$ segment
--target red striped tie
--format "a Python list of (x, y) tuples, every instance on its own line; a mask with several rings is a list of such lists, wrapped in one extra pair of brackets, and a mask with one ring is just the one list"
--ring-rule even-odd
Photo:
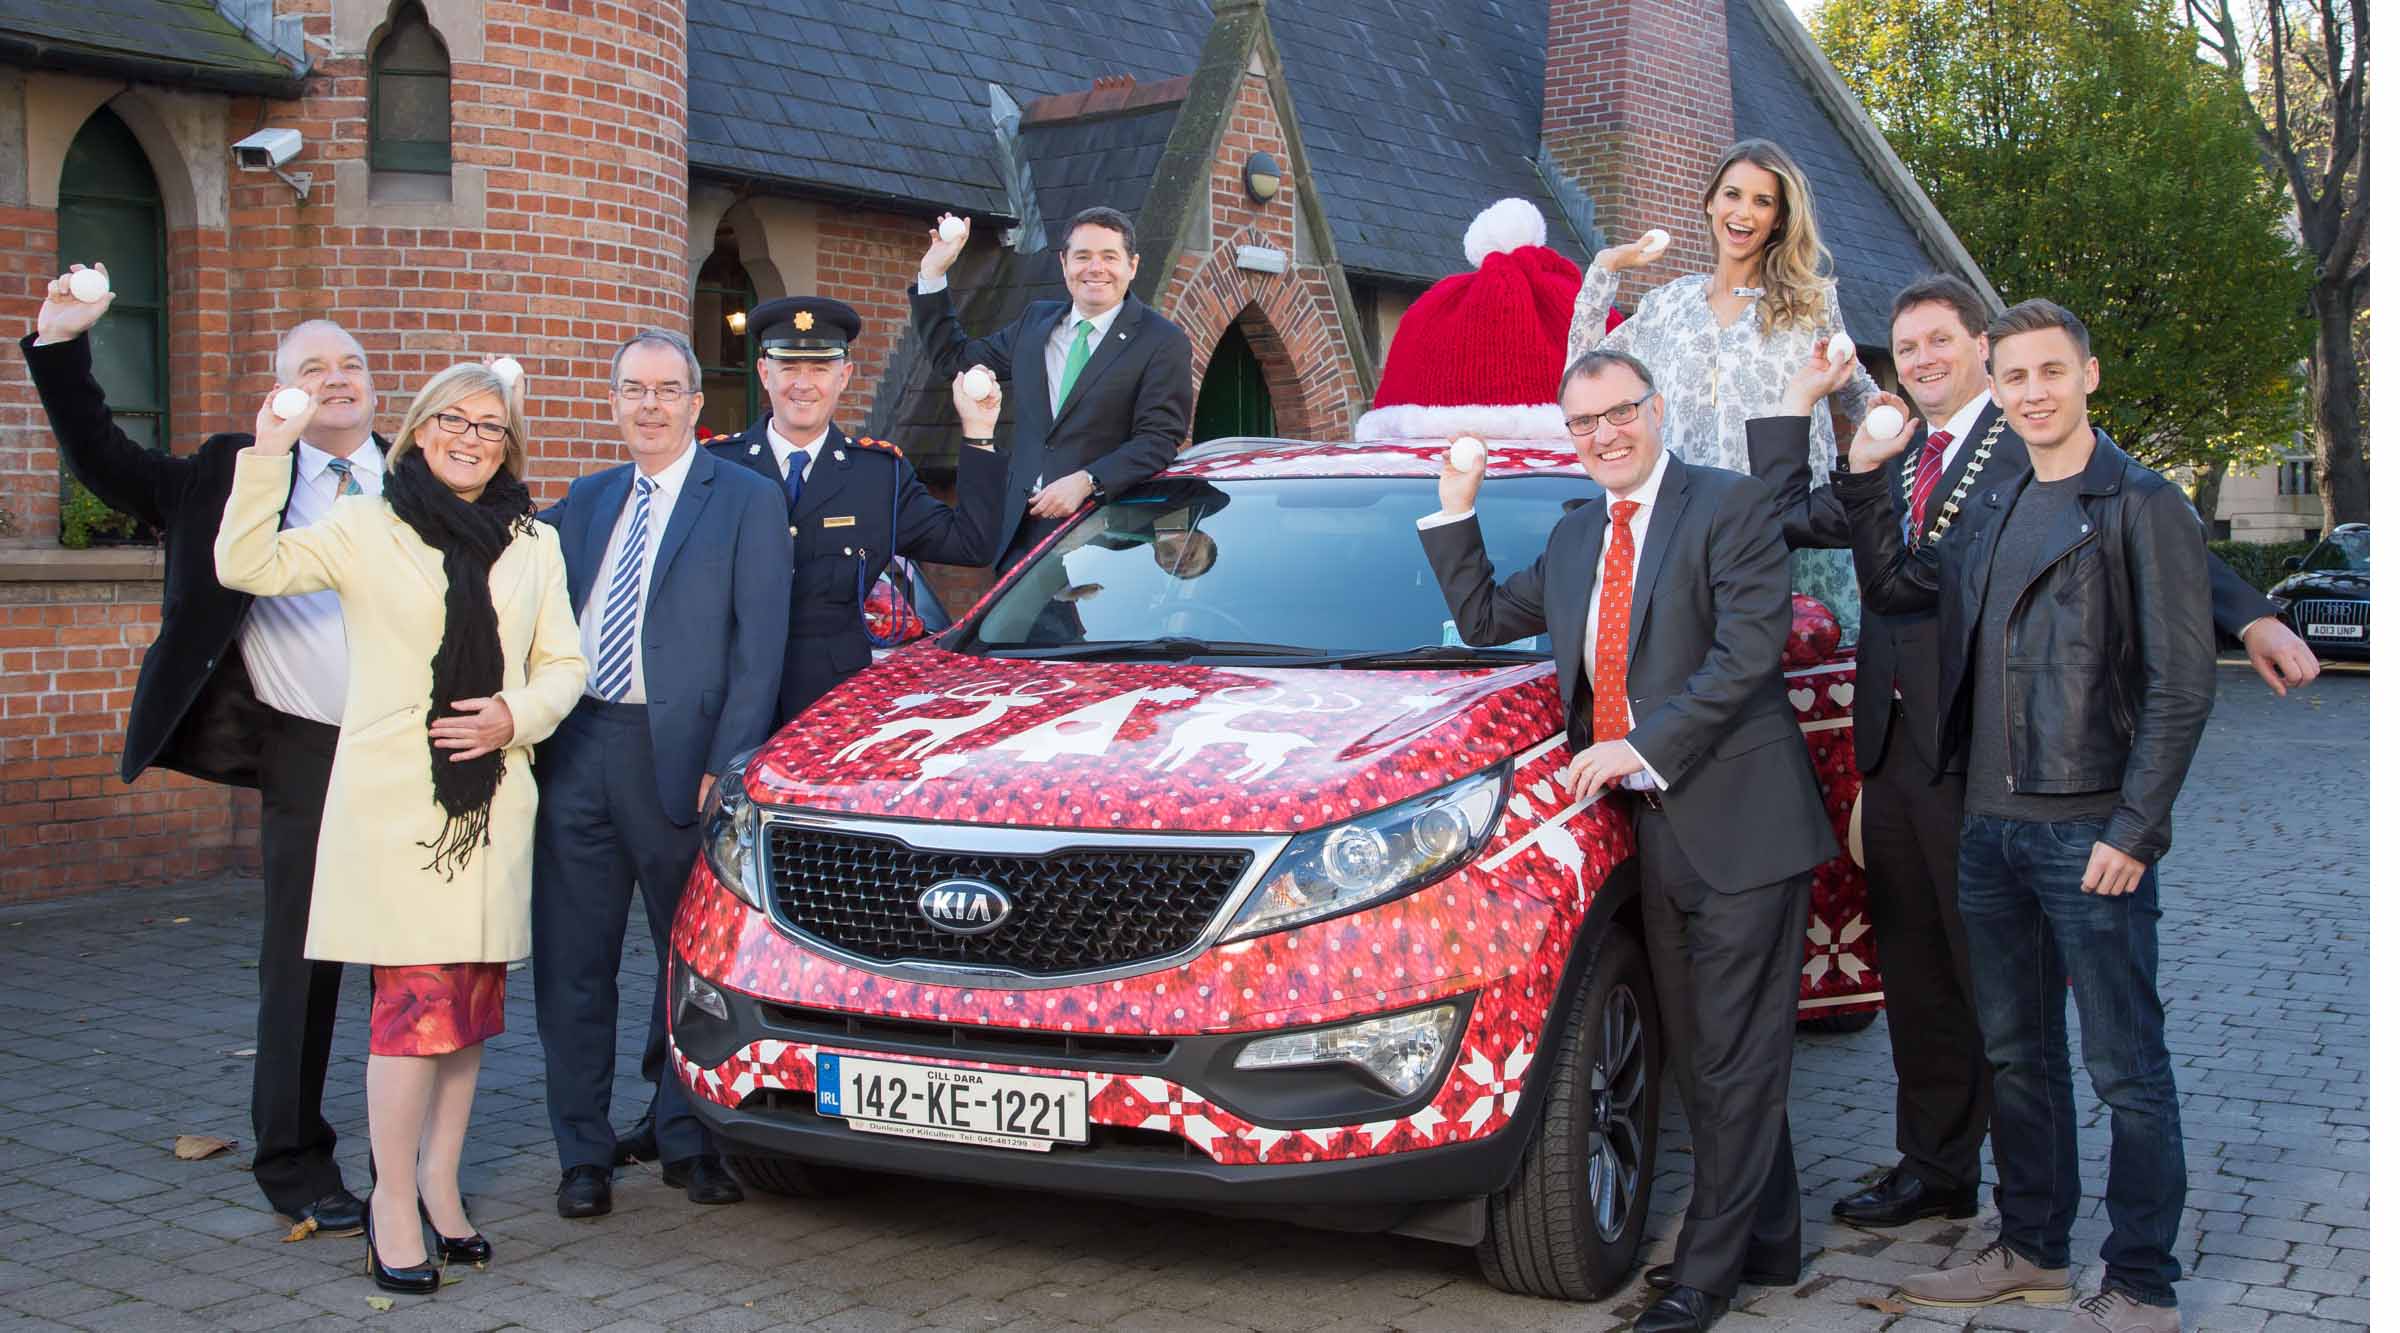
[(1600, 603), (1592, 622), (1591, 681), (1593, 700), (1592, 730), (1595, 743), (1625, 738), (1630, 728), (1626, 678), (1629, 662), (1630, 595), (1635, 576), (1635, 555), (1631, 521), (1641, 508), (1638, 502), (1625, 499), (1610, 506), (1611, 527), (1604, 556), (1601, 581), (1594, 592)]
[(1921, 540), (1924, 534), (1927, 509), (1944, 470), (1944, 455), (1953, 437), (1945, 430), (1930, 433), (1922, 447), (1910, 499), (1908, 532), (1912, 541)]

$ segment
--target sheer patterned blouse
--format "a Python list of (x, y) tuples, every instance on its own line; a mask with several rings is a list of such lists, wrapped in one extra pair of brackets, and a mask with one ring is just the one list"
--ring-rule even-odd
[[(1595, 260), (1586, 273), (1569, 333), (1568, 361), (1603, 347), (1637, 356), (1651, 371), (1664, 404), (1664, 445), (1688, 463), (1749, 472), (1745, 423), (1753, 417), (1777, 414), (1785, 385), (1812, 354), (1815, 340), (1844, 330), (1837, 294), (1828, 286), (1825, 325), (1763, 333), (1755, 300), (1729, 325), (1720, 326), (1707, 300), (1708, 275), (1687, 275), (1647, 292), (1632, 315), (1611, 332), (1604, 330), (1621, 278)], [(1846, 551), (1795, 552), (1795, 591), (1823, 600), (1848, 627), (1857, 625), (1859, 601), (1851, 559)], [(1820, 403), (1811, 415), (1810, 446), (1812, 486), (1827, 482), (1837, 454), (1829, 405)], [(1861, 419), (1878, 387), (1861, 367), (1836, 395), (1850, 420)]]

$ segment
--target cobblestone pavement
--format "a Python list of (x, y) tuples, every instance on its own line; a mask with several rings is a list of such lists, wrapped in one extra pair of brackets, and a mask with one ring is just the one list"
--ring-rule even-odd
[[(572, 1329), (1060, 1329), (1608, 1329), (1639, 1311), (1638, 1286), (1596, 1307), (1509, 1298), (1486, 1287), (1467, 1253), (1428, 1243), (1003, 1191), (905, 1183), (833, 1202), (756, 1199), (740, 1207), (697, 1209), (645, 1167), (621, 1172), (613, 1218), (561, 1222), (526, 978), (513, 979), (508, 1034), (490, 1046), (466, 1167), (471, 1210), (499, 1257), (438, 1295), (373, 1312), (357, 1239), (284, 1243), (244, 1171), (245, 1150), (187, 1163), (169, 1152), (178, 1132), (247, 1140), (255, 883), (219, 881), (0, 910), (0, 1330), (327, 1326)], [(2180, 1242), (2186, 1327), (2299, 1333), (2367, 1323), (2366, 678), (2340, 674), (2285, 702), (2227, 667), (2215, 720), (2179, 813), (2162, 953), (2192, 1179)], [(1830, 1200), (1890, 1157), (1892, 1081), (1882, 1023), (1858, 1035), (1803, 1037), (1793, 1101), (1812, 1257), (1798, 1289), (1745, 1293), (1723, 1329), (2058, 1328), (2062, 1312), (2024, 1308), (1899, 1316), (1863, 1306), (1902, 1276), (1988, 1241), (1994, 1215), (1873, 1235), (1828, 1222)], [(363, 1183), (363, 976), (354, 969), (327, 1099), (352, 1184)], [(2081, 1075), (2087, 1196), (2073, 1247), (2078, 1266), (2095, 1264), (2107, 1141), (2097, 1104)], [(1669, 1138), (1649, 1249), (1663, 1257), (1690, 1181), (1680, 1132)], [(620, 1108), (639, 1104), (635, 1083), (620, 1082)]]

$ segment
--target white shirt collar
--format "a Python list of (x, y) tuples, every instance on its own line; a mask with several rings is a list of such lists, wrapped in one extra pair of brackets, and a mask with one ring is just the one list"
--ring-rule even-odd
[(1952, 438), (1951, 448), (1955, 449), (1973, 429), (1976, 421), (1992, 400), (1992, 392), (1989, 386), (1944, 423), (1940, 429), (1948, 432)]
[(1662, 445), (1659, 455), (1645, 479), (1630, 492), (1622, 496), (1607, 491), (1609, 503), (1627, 500), (1634, 501), (1646, 511), (1654, 506), (1657, 494), (1661, 488), (1668, 456)]
[(812, 460), (830, 435), (830, 425), (805, 444), (794, 444), (781, 434), (770, 418), (767, 428), (769, 446), (776, 460), (778, 473), (789, 476), (789, 458), (796, 453), (807, 453)]
[(1107, 335), (1115, 320), (1125, 308), (1125, 303), (1121, 300), (1117, 305), (1096, 316), (1082, 316), (1071, 302), (1061, 327), (1071, 332), (1078, 320), (1088, 318), (1093, 326), (1092, 340), (1095, 345)]
[[(297, 446), (297, 465), (301, 479), (312, 484), (322, 477), (335, 456), (302, 439)], [(349, 455), (354, 477), (380, 478), (384, 470), (383, 451), (371, 436)]]
[[(661, 503), (672, 504), (688, 478), (697, 452), (696, 446), (688, 446), (681, 455), (672, 463), (649, 478), (658, 492), (653, 498), (654, 506)], [(643, 475), (636, 464), (635, 475), (637, 479)]]

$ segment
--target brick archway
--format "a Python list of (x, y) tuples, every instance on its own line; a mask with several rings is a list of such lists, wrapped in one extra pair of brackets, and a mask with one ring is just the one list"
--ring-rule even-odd
[(1258, 236), (1239, 236), (1220, 245), (1203, 260), (1183, 262), (1161, 307), (1185, 331), (1193, 346), (1193, 385), (1202, 382), (1212, 353), (1228, 329), (1238, 326), (1262, 366), (1280, 435), (1295, 439), (1328, 440), (1347, 438), (1359, 393), (1357, 369), (1350, 365), (1336, 317), (1330, 314), (1331, 294), (1321, 270), (1294, 267), (1279, 275), (1244, 271), (1234, 265), (1238, 245), (1264, 243)]

